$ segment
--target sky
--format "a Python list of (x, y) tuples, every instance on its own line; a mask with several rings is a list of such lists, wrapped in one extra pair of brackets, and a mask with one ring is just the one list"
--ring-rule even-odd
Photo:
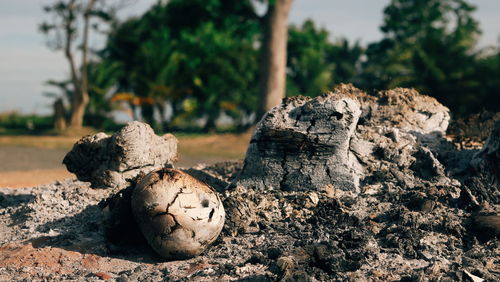
[[(54, 0), (0, 0), (0, 113), (8, 111), (16, 111), (26, 114), (48, 114), (52, 112), (51, 104), (53, 100), (41, 94), (52, 90), (43, 83), (49, 79), (60, 80), (68, 78), (68, 68), (66, 60), (61, 52), (54, 52), (47, 48), (44, 36), (38, 32), (37, 27), (46, 17), (42, 11), (42, 6)], [(312, 18), (318, 25), (328, 30), (334, 38), (342, 36), (352, 41), (359, 40), (364, 45), (378, 40), (383, 36), (378, 27), (382, 24), (382, 10), (391, 0), (295, 0), (289, 18), (290, 23), (299, 25), (308, 18)], [(478, 6), (474, 16), (480, 22), (480, 26), (483, 33), (479, 42), (478, 47), (498, 45), (500, 41), (500, 0), (471, 0), (468, 2)], [(125, 9), (119, 13), (122, 18), (141, 15), (155, 0), (135, 0)], [(103, 40), (95, 37), (90, 39), (94, 47), (102, 46)]]

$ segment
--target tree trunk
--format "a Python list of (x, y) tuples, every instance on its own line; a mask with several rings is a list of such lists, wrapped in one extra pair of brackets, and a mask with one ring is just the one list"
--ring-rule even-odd
[(162, 132), (164, 132), (166, 128), (165, 108), (165, 103), (159, 102), (158, 102), (155, 104), (159, 114), (159, 124), (160, 122), (159, 128), (160, 128)]
[(133, 102), (129, 102), (129, 105), (131, 109), (131, 116), (134, 121), (136, 121), (140, 120), (140, 119), (137, 113), (137, 107)]
[(172, 134), (166, 134), (162, 136), (157, 136), (152, 128), (144, 123), (135, 121), (129, 123), (120, 130), (111, 136), (101, 132), (96, 134), (83, 137), (74, 145), (72, 150), (66, 155), (63, 161), (68, 171), (74, 173), (80, 181), (91, 182), (93, 187), (118, 187), (123, 188), (129, 186), (131, 182), (135, 181), (138, 176), (143, 175), (155, 169), (171, 166), (177, 159), (177, 140)]
[(86, 7), (84, 14), (84, 25), (83, 29), (82, 50), (82, 54), (81, 75), (80, 79), (79, 88), (75, 90), (74, 96), (72, 101), (72, 105), (71, 120), (70, 127), (78, 129), (82, 127), (86, 107), (89, 103), (88, 88), (88, 72), (87, 68), (88, 60), (87, 56), (88, 54), (88, 36), (89, 30), (90, 12), (95, 4), (96, 0), (89, 0)]
[(354, 170), (356, 166), (355, 157), (349, 156), (349, 146), (361, 112), (359, 103), (349, 97), (347, 93), (340, 92), (330, 93), (328, 97), (321, 96), (316, 98), (292, 97), (286, 103), (272, 109), (269, 115), (264, 116), (256, 128), (249, 145), (243, 167), (236, 181), (237, 185), (262, 191), (275, 190), (295, 191), (300, 190), (320, 190), (324, 187), (330, 185), (354, 192), (358, 192), (359, 179)]
[(66, 129), (66, 124), (65, 111), (62, 99), (60, 98), (55, 101), (54, 106), (54, 129), (58, 131), (62, 131), (62, 130)]
[(80, 91), (80, 81), (75, 62), (72, 50), (72, 39), (74, 31), (72, 25), (74, 20), (72, 20), (75, 16), (76, 5), (76, 1), (72, 0), (68, 5), (68, 14), (66, 17), (67, 19), (64, 23), (65, 37), (64, 52), (70, 66), (71, 79), (73, 86), (73, 93), (70, 100), (70, 110), (71, 114), (70, 119), (71, 128), (73, 123), (73, 117), (75, 110), (77, 106), (76, 100), (79, 95)]
[(274, 106), (278, 105), (285, 96), (286, 70), (286, 55), (288, 32), (288, 16), (293, 0), (276, 0), (274, 4), (269, 4), (269, 8), (265, 18), (264, 35), (264, 39), (262, 47), (262, 65), (260, 83), (260, 101), (256, 119), (257, 123), (263, 115)]
[(77, 96), (73, 101), (73, 105), (72, 107), (70, 127), (75, 129), (79, 129), (82, 128), (83, 124), (83, 120), (85, 112), (85, 109), (88, 103), (89, 97), (88, 99), (88, 94), (89, 93), (80, 91)]
[(149, 124), (151, 127), (155, 128), (155, 122), (156, 124), (154, 117), (154, 104), (144, 103), (141, 106), (141, 115), (145, 122)]
[(216, 129), (216, 121), (217, 117), (211, 114), (210, 113), (207, 117), (207, 119), (204, 126), (203, 131), (209, 133), (215, 133)]

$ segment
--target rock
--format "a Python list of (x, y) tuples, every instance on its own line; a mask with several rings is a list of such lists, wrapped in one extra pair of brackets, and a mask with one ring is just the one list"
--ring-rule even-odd
[(415, 131), (422, 134), (437, 133), (444, 135), (448, 126), (450, 120), (449, 109), (438, 102), (435, 98), (420, 94), (415, 89), (399, 88), (379, 92), (373, 96), (366, 94), (350, 85), (341, 85), (339, 90), (355, 94), (360, 101), (363, 113), (362, 118), (364, 125), (389, 127), (402, 129), (406, 131)]
[(225, 213), (223, 205), (216, 192), (208, 185), (179, 170), (165, 168), (151, 172), (139, 181), (132, 194), (132, 210), (136, 220), (144, 236), (152, 248), (162, 256), (168, 259), (181, 259), (190, 258), (198, 255), (217, 238), (223, 227), (225, 218)]
[[(359, 125), (356, 132), (359, 143), (351, 147), (365, 169), (365, 175), (360, 184), (362, 192), (357, 195), (328, 186), (322, 187), (326, 193), (314, 191), (263, 191), (238, 187), (224, 190), (225, 226), (220, 238), (199, 257), (164, 263), (147, 244), (110, 244), (102, 230), (102, 211), (96, 204), (117, 192), (111, 189), (90, 189), (88, 184), (72, 179), (38, 187), (12, 189), (0, 187), (0, 281), (31, 280), (60, 280), (97, 279), (96, 274), (103, 271), (119, 281), (201, 280), (206, 281), (253, 281), (259, 279), (275, 281), (311, 281), (370, 280), (389, 281), (405, 279), (439, 281), (454, 281), (460, 278), (460, 270), (465, 269), (488, 281), (500, 281), (498, 270), (498, 201), (488, 179), (476, 178), (483, 186), (470, 186), (455, 179), (447, 184), (441, 179), (454, 177), (444, 174), (436, 161), (442, 161), (442, 156), (423, 150), (413, 134), (400, 130)], [(207, 167), (198, 167), (199, 173), (206, 173), (205, 181), (212, 186), (231, 182), (240, 165), (226, 163)], [(128, 190), (122, 190), (114, 198), (106, 200), (112, 213), (127, 215)], [(120, 222), (129, 227), (134, 220), (132, 213)], [(443, 161), (445, 173), (449, 173), (450, 163)], [(114, 233), (122, 239), (129, 231)], [(233, 237), (232, 229), (239, 231)]]
[(72, 150), (66, 155), (63, 161), (69, 171), (75, 174), (79, 180), (89, 182), (95, 187), (116, 187), (123, 188), (140, 173), (147, 173), (155, 169), (171, 165), (177, 158), (177, 140), (172, 134), (167, 134), (161, 137), (156, 135), (151, 127), (144, 123), (135, 121), (130, 122), (119, 131), (111, 136), (101, 132), (94, 135), (89, 135), (82, 138), (74, 145)]
[(359, 104), (354, 97), (338, 91), (313, 98), (301, 97), (287, 98), (278, 106), (269, 111), (258, 124), (249, 146), (242, 171), (235, 183), (245, 187), (261, 190), (275, 189), (288, 191), (307, 190), (319, 190), (326, 185), (333, 185), (339, 189), (345, 190), (358, 191), (358, 178), (357, 173), (354, 169), (356, 160), (349, 152), (349, 145), (359, 117), (361, 113)]
[[(443, 140), (450, 118), (448, 109), (431, 97), (423, 95), (412, 89), (398, 88), (369, 95), (349, 84), (342, 84), (329, 93), (313, 99), (304, 97), (289, 98), (266, 114), (258, 125), (249, 145), (242, 172), (233, 184), (260, 190), (276, 189), (289, 191), (306, 190), (322, 190), (327, 184), (338, 190), (359, 192), (359, 181), (367, 176), (367, 170), (374, 171), (372, 164), (379, 166), (381, 160), (388, 161), (400, 182), (413, 186), (413, 174), (421, 178), (436, 177), (443, 179), (445, 173), (441, 164), (435, 156), (443, 145)], [(413, 172), (410, 176), (400, 172), (404, 169)], [(380, 160), (374, 159), (374, 155), (380, 155)]]

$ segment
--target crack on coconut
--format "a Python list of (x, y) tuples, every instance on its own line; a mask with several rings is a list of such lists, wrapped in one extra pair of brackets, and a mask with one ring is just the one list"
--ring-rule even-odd
[(208, 222), (211, 222), (214, 214), (215, 210), (216, 209), (212, 208), (209, 214), (209, 217)]

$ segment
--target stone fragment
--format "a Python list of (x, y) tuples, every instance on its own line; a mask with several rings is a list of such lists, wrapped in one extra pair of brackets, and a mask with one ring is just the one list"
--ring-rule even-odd
[(69, 171), (75, 174), (79, 180), (89, 182), (95, 187), (116, 187), (123, 188), (140, 173), (147, 173), (155, 169), (171, 165), (177, 158), (177, 140), (173, 135), (169, 134), (162, 136), (157, 136), (149, 125), (141, 122), (130, 122), (119, 131), (111, 136), (101, 132), (94, 135), (89, 135), (82, 138), (74, 145), (72, 150), (66, 155), (63, 161)]
[(162, 256), (168, 259), (183, 259), (196, 256), (203, 252), (217, 237), (223, 228), (225, 217), (224, 207), (216, 192), (208, 185), (179, 170), (163, 168), (151, 172), (140, 180), (134, 189), (131, 203), (134, 216), (144, 236), (152, 248)]
[(437, 133), (444, 135), (448, 126), (450, 120), (449, 109), (438, 102), (435, 98), (420, 94), (415, 89), (399, 88), (379, 92), (374, 95), (368, 95), (349, 84), (338, 87), (345, 93), (351, 93), (357, 96), (361, 104), (362, 112), (362, 120), (364, 125), (398, 128), (407, 131), (414, 131), (422, 134)]
[(355, 160), (349, 153), (349, 145), (351, 137), (355, 130), (358, 118), (361, 113), (359, 104), (355, 98), (336, 92), (322, 95), (313, 99), (305, 97), (297, 97), (284, 99), (282, 103), (268, 112), (258, 124), (247, 151), (243, 169), (236, 182), (239, 185), (260, 190), (279, 189), (288, 191), (307, 190), (319, 190), (323, 186), (331, 184), (343, 190), (358, 191), (358, 180), (353, 170)]

